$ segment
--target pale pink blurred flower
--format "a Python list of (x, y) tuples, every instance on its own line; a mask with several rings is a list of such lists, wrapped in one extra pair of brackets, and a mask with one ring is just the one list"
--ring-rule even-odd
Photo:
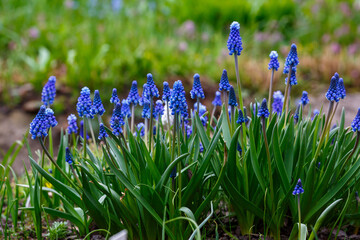
[(186, 42), (182, 41), (179, 43), (178, 49), (182, 52), (185, 52), (188, 48), (188, 44)]
[(39, 33), (40, 33), (38, 29), (39, 28), (33, 27), (32, 27), (28, 30), (28, 34), (31, 39), (37, 39), (39, 37)]
[(351, 55), (355, 55), (359, 49), (359, 45), (356, 43), (354, 43), (348, 46), (348, 54)]
[(195, 33), (196, 27), (194, 22), (190, 20), (186, 20), (178, 29), (178, 31), (177, 31), (180, 36), (184, 36), (190, 38), (191, 38), (195, 37)]
[(319, 11), (321, 7), (320, 8), (320, 4), (317, 4), (317, 3), (313, 5), (311, 9), (311, 11), (313, 14), (317, 14)]
[(351, 10), (349, 6), (346, 2), (341, 2), (340, 4), (340, 8), (343, 14), (348, 17), (351, 15)]
[(328, 34), (324, 34), (322, 37), (322, 42), (327, 43), (331, 40), (331, 36)]
[(208, 42), (210, 38), (209, 34), (207, 33), (202, 33), (201, 38), (203, 42)]
[(69, 9), (73, 9), (75, 6), (75, 2), (72, 0), (66, 0), (64, 3), (65, 7)]
[(330, 47), (331, 47), (332, 52), (336, 54), (340, 53), (341, 49), (341, 48), (340, 44), (336, 43), (332, 43)]
[(342, 26), (335, 31), (335, 36), (337, 37), (341, 37), (348, 34), (350, 32), (350, 28), (349, 25), (345, 24), (342, 25)]

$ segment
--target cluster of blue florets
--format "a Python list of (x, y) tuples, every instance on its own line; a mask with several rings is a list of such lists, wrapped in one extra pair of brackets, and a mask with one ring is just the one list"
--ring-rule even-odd
[(262, 117), (266, 118), (269, 117), (270, 114), (267, 106), (267, 100), (264, 98), (259, 109), (258, 110), (258, 117)]
[(278, 71), (278, 69), (280, 65), (279, 64), (278, 57), (278, 53), (275, 51), (271, 51), (270, 56), (269, 54), (270, 60), (270, 61), (268, 65), (268, 69), (270, 70), (275, 69), (273, 70)]
[(360, 131), (360, 109), (359, 107), (357, 114), (354, 119), (351, 125), (352, 128), (354, 132)]
[(163, 90), (162, 101), (167, 102), (169, 102), (171, 97), (171, 90), (168, 83), (165, 81), (163, 84)]
[(277, 91), (275, 92), (274, 92), (273, 96), (273, 100), (274, 100), (272, 104), (272, 106), (273, 112), (279, 114), (277, 115), (281, 115), (284, 101), (284, 97), (281, 92), (282, 91)]
[(179, 80), (174, 83), (171, 96), (170, 103), (170, 107), (172, 111), (172, 115), (175, 115), (175, 113), (180, 113), (187, 112), (188, 107), (186, 101), (185, 95), (185, 91), (181, 81)]
[(243, 51), (242, 42), (242, 38), (241, 38), (239, 30), (240, 30), (240, 25), (238, 22), (234, 21), (230, 26), (230, 32), (229, 37), (227, 43), (227, 47), (229, 51), (229, 55), (235, 54), (237, 55), (241, 55), (242, 49)]
[[(296, 67), (292, 67), (292, 69), (290, 77), (290, 84), (291, 86), (296, 85), (297, 85), (296, 71), (297, 71)], [(286, 85), (288, 81), (288, 77), (286, 77), (285, 79), (285, 83)]]
[(100, 96), (100, 94), (98, 90), (95, 90), (94, 93), (94, 97), (93, 104), (91, 109), (91, 113), (93, 116), (96, 115), (102, 116), (104, 114), (105, 110), (102, 103)]
[(100, 140), (105, 138), (109, 136), (108, 135), (106, 131), (105, 127), (103, 123), (100, 123), (99, 130), (99, 135), (98, 139)]
[(229, 106), (234, 106), (235, 108), (238, 104), (237, 103), (237, 101), (235, 93), (234, 89), (231, 85), (229, 94), (229, 98), (228, 102)]
[(292, 194), (295, 195), (299, 195), (303, 193), (304, 193), (304, 188), (303, 190), (301, 179), (298, 179), (298, 181), (296, 185)]
[(222, 106), (221, 96), (221, 92), (217, 91), (216, 90), (214, 101), (213, 99), (212, 104), (214, 107), (218, 106)]
[(291, 67), (295, 67), (299, 64), (299, 60), (297, 52), (297, 48), (295, 44), (292, 44), (291, 47), (290, 51), (285, 61), (284, 68), (284, 69), (283, 73), (286, 74), (289, 72), (289, 68)]
[(153, 116), (157, 121), (160, 115), (160, 118), (164, 113), (164, 109), (163, 102), (161, 100), (157, 100), (155, 103), (155, 105), (153, 113)]
[(123, 119), (124, 118), (127, 118), (125, 117), (130, 118), (131, 116), (131, 112), (129, 104), (127, 99), (123, 99), (121, 103), (122, 103), (121, 111)]
[(140, 99), (140, 97), (138, 91), (137, 85), (137, 81), (134, 80), (132, 83), (132, 86), (131, 86), (129, 94), (127, 98), (129, 104), (133, 104), (135, 106), (139, 103)]
[(66, 146), (65, 157), (65, 161), (70, 165), (74, 164), (73, 163), (73, 158), (69, 148), (67, 147)]
[(117, 89), (115, 88), (113, 88), (112, 95), (110, 99), (110, 102), (114, 104), (116, 104), (116, 103), (120, 102), (120, 100), (117, 95)]
[(227, 72), (224, 68), (220, 81), (219, 86), (219, 91), (225, 91), (229, 92), (230, 90), (231, 85), (230, 84), (228, 78)]
[(200, 77), (199, 74), (195, 74), (194, 77), (193, 87), (190, 93), (192, 99), (204, 99), (205, 97), (200, 81)]
[(92, 102), (90, 96), (90, 89), (87, 87), (83, 87), (80, 93), (80, 95), (78, 99), (77, 107), (77, 111), (80, 117), (84, 118), (93, 118), (92, 111)]
[(302, 96), (299, 102), (301, 104), (304, 106), (306, 106), (309, 102), (308, 93), (307, 91), (303, 91)]
[(55, 76), (51, 76), (48, 80), (48, 81), (43, 88), (42, 93), (42, 101), (45, 106), (49, 106), (52, 104), (53, 104), (55, 96), (56, 96), (56, 89), (55, 85), (56, 81), (56, 77)]

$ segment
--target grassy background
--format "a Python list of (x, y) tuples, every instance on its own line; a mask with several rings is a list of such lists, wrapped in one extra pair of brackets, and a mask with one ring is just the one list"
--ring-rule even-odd
[[(11, 105), (21, 101), (9, 90), (30, 82), (38, 92), (50, 75), (56, 75), (61, 85), (70, 87), (76, 97), (80, 87), (86, 85), (92, 89), (101, 89), (105, 99), (110, 97), (111, 89), (115, 86), (125, 95), (133, 79), (139, 80), (141, 86), (145, 82), (147, 73), (152, 72), (158, 85), (165, 80), (172, 81), (180, 79), (190, 82), (186, 84), (189, 89), (193, 73), (198, 72), (213, 93), (223, 68), (228, 69), (230, 79), (234, 82), (233, 58), (227, 54), (226, 43), (230, 24), (234, 19), (240, 23), (244, 49), (240, 61), (241, 77), (247, 94), (262, 94), (266, 92), (270, 72), (267, 70), (268, 56), (271, 50), (279, 51), (281, 67), (292, 42), (298, 43), (300, 62), (298, 73), (300, 89), (312, 87), (316, 91), (319, 82), (327, 83), (335, 71), (339, 72), (348, 86), (359, 87), (360, 67), (356, 63), (359, 59), (360, 14), (356, 14), (360, 8), (360, 1), (308, 0), (299, 1), (271, 0), (226, 1), (208, 0), (159, 1), (97, 0), (80, 1), (72, 0), (36, 1), (10, 0), (0, 2), (0, 88), (2, 100)], [(277, 86), (283, 90), (284, 76), (279, 72), (277, 76)]]

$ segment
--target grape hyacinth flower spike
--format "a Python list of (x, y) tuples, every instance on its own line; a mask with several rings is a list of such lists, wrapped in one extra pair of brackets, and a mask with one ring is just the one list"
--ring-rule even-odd
[(267, 118), (268, 118), (270, 114), (268, 109), (267, 106), (267, 102), (265, 98), (264, 98), (258, 111), (258, 117)]
[(87, 87), (83, 87), (80, 93), (77, 104), (77, 111), (79, 115), (79, 117), (84, 118), (93, 118), (93, 116), (91, 112), (92, 106), (92, 102), (90, 96), (90, 89)]
[(242, 110), (240, 109), (239, 108), (238, 114), (238, 118), (236, 123), (239, 124), (246, 123), (246, 118), (245, 118)]
[(299, 228), (298, 233), (298, 238), (301, 239), (301, 217), (300, 200), (300, 194), (304, 193), (304, 188), (303, 190), (301, 179), (298, 179), (298, 181), (296, 185), (292, 194), (295, 196), (297, 196), (298, 212), (298, 220), (299, 218), (298, 225)]
[(160, 120), (162, 115), (164, 114), (164, 109), (163, 102), (161, 100), (157, 100), (155, 104), (155, 106), (153, 116), (156, 120)]
[(242, 49), (243, 51), (242, 44), (242, 39), (240, 35), (240, 25), (238, 22), (234, 21), (230, 26), (230, 30), (229, 37), (227, 43), (227, 47), (229, 51), (229, 55), (233, 55), (233, 54), (237, 55), (241, 55)]
[(351, 126), (353, 131), (355, 132), (359, 132), (360, 130), (360, 108), (359, 108), (357, 113), (353, 121), (352, 122)]
[[(120, 124), (118, 125), (123, 126), (125, 124), (123, 120), (122, 108), (120, 103), (117, 103), (115, 106), (115, 107), (113, 111), (112, 116), (110, 120), (111, 129), (112, 127), (114, 130), (115, 125), (117, 128), (119, 126), (116, 126), (116, 124)], [(115, 122), (116, 118), (118, 122), (118, 123)]]
[(340, 99), (344, 99), (346, 96), (346, 92), (344, 84), (343, 78), (340, 78), (338, 82), (338, 91), (339, 97)]
[[(163, 93), (162, 100), (165, 104), (165, 109), (167, 125), (168, 130), (170, 130), (170, 117), (169, 110), (170, 112), (169, 104), (171, 96), (171, 90), (169, 86), (168, 82), (164, 81), (163, 84)], [(170, 142), (170, 134), (168, 134), (169, 140)]]
[(228, 102), (229, 106), (235, 107), (238, 106), (235, 93), (234, 89), (231, 85), (229, 95), (229, 100)]
[(46, 109), (45, 105), (41, 105), (40, 109), (36, 116), (30, 124), (30, 129), (29, 131), (32, 136), (30, 137), (33, 139), (45, 137), (49, 134), (47, 132), (50, 126), (48, 117), (46, 114)]
[(197, 109), (199, 110), (200, 99), (204, 99), (205, 97), (201, 84), (200, 79), (200, 75), (196, 73), (194, 76), (193, 86), (191, 91), (190, 92), (191, 97), (192, 99), (196, 99), (197, 103)]
[(56, 89), (55, 85), (56, 81), (56, 77), (54, 76), (50, 76), (47, 83), (45, 85), (42, 90), (42, 101), (45, 106), (48, 107), (52, 104), (53, 104), (55, 96), (56, 96)]
[(99, 117), (103, 115), (105, 111), (100, 97), (99, 90), (95, 90), (94, 93), (94, 97), (93, 104), (91, 110), (91, 114), (94, 115), (98, 115)]
[[(278, 53), (275, 51), (271, 51), (270, 56), (269, 54), (270, 59), (269, 66), (268, 64), (268, 69), (271, 70), (271, 75), (269, 88), (268, 107), (270, 110), (271, 113), (272, 111), (272, 107), (271, 100), (273, 89), (274, 72), (277, 71), (278, 71), (279, 65), (278, 57)], [(271, 116), (270, 114), (270, 118), (271, 120)]]
[[(159, 98), (159, 92), (154, 82), (153, 77), (151, 73), (148, 73), (147, 76), (147, 82), (148, 90), (143, 97), (147, 98), (150, 102), (150, 128), (148, 129), (152, 130), (153, 128), (153, 116), (154, 108), (153, 97)], [(153, 131), (150, 131), (149, 145), (152, 152), (153, 146), (152, 140), (153, 132)]]
[(71, 153), (69, 148), (67, 147), (66, 146), (66, 150), (65, 161), (70, 165), (74, 164), (73, 163), (73, 157)]
[(294, 119), (295, 123), (298, 123), (300, 111), (300, 106), (301, 106), (299, 103), (294, 114)]
[(230, 90), (230, 86), (231, 86), (228, 79), (227, 71), (224, 69), (222, 73), (222, 74), (219, 85), (219, 91), (223, 92), (223, 100), (226, 105), (227, 102), (227, 94)]
[[(138, 133), (140, 133), (140, 137), (143, 137), (145, 134), (145, 127), (144, 123), (140, 123), (138, 124), (137, 125), (137, 130), (141, 132)], [(136, 135), (138, 134), (136, 133), (135, 133)]]
[(302, 96), (299, 102), (301, 104), (304, 106), (306, 106), (309, 102), (308, 93), (307, 91), (303, 91)]
[(121, 109), (122, 117), (125, 118), (130, 118), (131, 116), (131, 112), (129, 104), (127, 99), (124, 99), (121, 101), (122, 105)]
[(115, 88), (113, 88), (112, 93), (112, 95), (110, 99), (110, 103), (116, 104), (116, 103), (120, 102), (120, 100), (117, 95), (117, 89)]
[(284, 101), (284, 97), (281, 92), (282, 91), (276, 91), (275, 93), (274, 91), (273, 98), (274, 100), (272, 104), (273, 113), (277, 113), (278, 117), (279, 116), (281, 115)]
[[(296, 67), (299, 63), (297, 48), (295, 44), (292, 44), (291, 47), (290, 51), (285, 61), (283, 73), (288, 75), (288, 76), (285, 80), (286, 86), (285, 90), (284, 105), (282, 110), (286, 115), (288, 112), (289, 104), (288, 100), (290, 97), (291, 86), (297, 84), (296, 77)], [(286, 83), (290, 82), (289, 83), (289, 84)]]
[(140, 97), (138, 91), (137, 82), (135, 79), (132, 83), (129, 94), (127, 98), (129, 104), (131, 108), (131, 116), (132, 116), (131, 120), (131, 124), (130, 129), (131, 127), (131, 132), (135, 131), (134, 130), (134, 126), (135, 112), (135, 106), (139, 103), (140, 99)]
[(106, 138), (107, 136), (108, 138), (108, 135), (105, 129), (105, 127), (103, 123), (100, 123), (99, 130), (99, 135), (98, 139), (101, 140)]
[(70, 114), (67, 118), (68, 124), (67, 130), (68, 134), (77, 134), (78, 132), (77, 119), (75, 115), (74, 114)]
[(54, 115), (54, 111), (52, 109), (48, 108), (45, 111), (47, 118), (48, 116), (49, 127), (55, 127), (58, 123)]

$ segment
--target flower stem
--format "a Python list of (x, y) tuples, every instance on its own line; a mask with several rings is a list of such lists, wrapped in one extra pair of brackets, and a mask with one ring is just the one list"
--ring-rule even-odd
[(169, 146), (171, 141), (170, 132), (170, 114), (169, 101), (166, 101), (166, 108), (167, 112), (166, 110), (167, 116), (167, 124), (168, 132), (168, 136)]
[(274, 71), (275, 71), (273, 67), (272, 70), (269, 89), (268, 106), (268, 109), (271, 111), (269, 111), (270, 113), (269, 122), (271, 122), (272, 114), (272, 106), (271, 102), (272, 98), (273, 87)]
[(329, 106), (328, 113), (327, 113), (325, 122), (323, 130), (321, 134), (321, 135), (317, 149), (314, 156), (314, 160), (315, 160), (320, 152), (321, 147), (324, 140), (324, 138), (326, 134), (328, 124), (329, 120), (331, 114), (333, 109), (334, 103), (333, 101), (330, 101)]
[(301, 239), (301, 215), (300, 200), (300, 194), (298, 194), (298, 232), (299, 240)]
[[(270, 188), (271, 201), (272, 201), (273, 203), (274, 199), (273, 183), (272, 172), (271, 161), (269, 147), (267, 138), (266, 133), (266, 121), (265, 117), (261, 117), (262, 125), (262, 129), (264, 138), (264, 142), (266, 151), (268, 167), (269, 176)], [(273, 210), (274, 212), (274, 207)]]
[(96, 140), (92, 126), (91, 120), (92, 119), (88, 118), (89, 126), (91, 134), (93, 141), (94, 146), (96, 155), (99, 157), (100, 157), (98, 150), (97, 143), (96, 145)]
[(212, 112), (210, 120), (210, 128), (212, 126), (212, 122), (215, 114), (216, 108), (216, 106), (214, 106)]
[(73, 174), (73, 175), (77, 181), (79, 185), (80, 188), (82, 186), (82, 184), (77, 175), (72, 164), (71, 163), (70, 167)]
[(150, 136), (149, 142), (150, 150), (150, 154), (153, 150), (153, 141), (152, 143), (153, 137), (153, 111), (154, 111), (153, 107), (154, 103), (153, 105), (153, 100), (151, 97), (150, 102), (150, 128), (149, 126)]
[(83, 149), (84, 147), (83, 152), (84, 150), (83, 156), (85, 160), (86, 157), (86, 151), (87, 151), (86, 147), (87, 139), (86, 124), (86, 118), (84, 118), (83, 125)]
[(289, 66), (289, 71), (287, 80), (286, 84), (284, 100), (282, 112), (285, 114), (285, 121), (284, 126), (286, 126), (288, 111), (288, 98), (290, 83), (290, 78), (292, 71), (292, 65)]
[(131, 131), (133, 134), (134, 130), (134, 126), (135, 112), (135, 106), (132, 102), (131, 107)]

